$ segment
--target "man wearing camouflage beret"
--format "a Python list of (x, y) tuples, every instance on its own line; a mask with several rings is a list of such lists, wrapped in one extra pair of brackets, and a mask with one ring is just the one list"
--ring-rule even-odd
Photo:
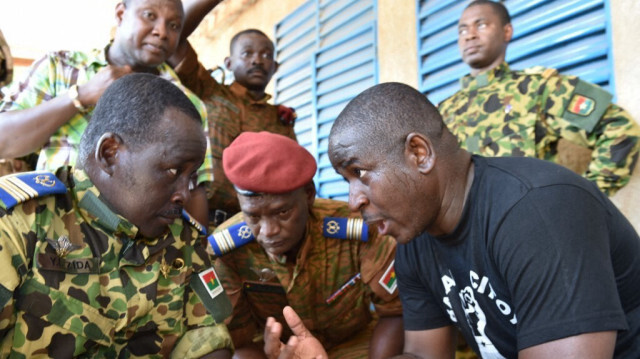
[[(239, 358), (276, 358), (280, 353), (279, 346), (262, 347), (262, 336), (267, 318), (272, 317), (283, 323), (282, 309), (288, 304), (299, 314), (304, 324), (326, 347), (331, 358), (385, 358), (401, 353), (403, 342), (401, 307), (396, 286), (394, 269), (395, 241), (363, 223), (362, 218), (349, 211), (347, 203), (326, 199), (317, 199), (313, 179), (317, 166), (313, 157), (292, 139), (268, 132), (244, 132), (223, 152), (223, 168), (228, 178), (235, 186), (242, 212), (220, 225), (210, 240), (218, 257), (215, 268), (233, 305), (233, 313), (228, 326)], [(292, 333), (285, 331), (283, 341)], [(375, 309), (375, 315), (371, 313), (371, 304)]]
[(0, 279), (0, 357), (29, 357), (41, 355), (56, 358), (87, 357), (157, 358), (176, 357), (183, 359), (198, 357), (227, 358), (231, 356), (232, 344), (218, 304), (224, 297), (223, 289), (215, 290), (216, 276), (205, 247), (207, 243), (198, 226), (182, 208), (190, 196), (189, 186), (204, 159), (206, 144), (198, 111), (180, 89), (166, 80), (150, 74), (131, 74), (117, 80), (102, 94), (80, 143), (79, 168), (61, 167), (55, 174), (47, 172), (30, 172), (0, 177), (0, 262), (4, 263)]
[(559, 140), (563, 139), (591, 150), (591, 158), (584, 176), (596, 184), (605, 194), (612, 195), (628, 182), (638, 157), (640, 128), (627, 112), (611, 102), (612, 95), (599, 87), (581, 80), (574, 76), (561, 75), (552, 69), (511, 70), (505, 60), (507, 46), (513, 34), (513, 29), (508, 11), (501, 3), (487, 0), (477, 0), (470, 3), (464, 11), (458, 23), (459, 38), (458, 43), (463, 60), (471, 69), (471, 74), (460, 79), (461, 89), (438, 106), (448, 128), (458, 137), (463, 148), (473, 153), (489, 156), (526, 156), (559, 162), (557, 147)]

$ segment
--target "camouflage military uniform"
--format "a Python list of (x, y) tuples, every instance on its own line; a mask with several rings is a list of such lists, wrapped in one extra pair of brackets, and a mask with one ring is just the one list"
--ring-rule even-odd
[(210, 188), (211, 192), (209, 206), (212, 211), (217, 209), (225, 211), (230, 215), (237, 213), (240, 209), (234, 188), (225, 176), (222, 166), (222, 152), (242, 132), (251, 131), (255, 132), (266, 131), (283, 135), (296, 140), (293, 124), (281, 121), (277, 107), (266, 102), (272, 97), (268, 95), (259, 101), (252, 100), (244, 87), (237, 83), (227, 86), (218, 83), (198, 61), (197, 55), (190, 45), (187, 55), (175, 69), (182, 83), (190, 89), (204, 101), (207, 110), (209, 123), (209, 134), (213, 159), (214, 181)]
[(562, 138), (593, 151), (588, 169), (584, 176), (597, 184), (602, 191), (611, 195), (628, 182), (638, 156), (638, 140), (640, 128), (627, 112), (611, 102), (611, 95), (602, 89), (572, 76), (559, 75), (556, 70), (540, 68), (522, 71), (513, 71), (504, 63), (494, 69), (475, 77), (466, 76), (461, 79), (461, 90), (440, 104), (439, 109), (448, 127), (460, 140), (462, 147), (473, 153), (489, 156), (527, 156), (558, 162), (557, 143)]
[[(272, 260), (255, 240), (217, 259), (214, 266), (233, 305), (233, 315), (228, 327), (237, 347), (262, 334), (267, 316), (274, 316), (282, 323), (282, 309), (286, 304), (291, 305), (303, 320), (305, 324), (329, 351), (330, 358), (367, 358), (369, 343), (373, 329), (371, 303), (379, 316), (401, 316), (401, 305), (395, 287), (383, 278), (395, 278), (392, 266), (395, 252), (395, 240), (389, 237), (378, 236), (374, 230), (368, 230), (368, 241), (328, 238), (323, 233), (323, 229), (330, 233), (332, 226), (331, 221), (323, 222), (328, 217), (349, 217), (351, 213), (345, 203), (326, 199), (316, 199), (312, 215), (307, 223), (306, 236), (301, 245), (295, 265)], [(233, 226), (241, 222), (243, 214), (239, 213), (219, 227), (216, 234), (228, 232), (223, 229), (232, 228), (249, 231), (248, 226)], [(285, 333), (285, 339), (291, 333)]]
[[(55, 358), (86, 357), (126, 358), (131, 357), (159, 358), (172, 356), (198, 357), (221, 348), (231, 348), (231, 340), (224, 324), (216, 324), (205, 307), (211, 299), (206, 297), (202, 300), (195, 294), (193, 281), (201, 278), (196, 274), (211, 271), (211, 264), (196, 231), (179, 220), (170, 226), (170, 233), (161, 239), (147, 240), (140, 238), (136, 227), (111, 211), (99, 198), (100, 194), (82, 171), (69, 172), (67, 167), (57, 172), (58, 178), (52, 175), (23, 178), (24, 183), (5, 177), (0, 180), (0, 260), (4, 264), (0, 279), (0, 357), (27, 358), (38, 355), (47, 355)], [(41, 188), (53, 185), (63, 188), (58, 193), (25, 201), (13, 207), (8, 193), (30, 192), (32, 182), (40, 183)]]

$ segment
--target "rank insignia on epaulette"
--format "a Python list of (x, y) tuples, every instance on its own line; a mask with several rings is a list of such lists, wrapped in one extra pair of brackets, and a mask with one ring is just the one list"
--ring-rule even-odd
[(241, 246), (254, 240), (254, 235), (246, 222), (242, 222), (225, 229), (214, 233), (208, 237), (211, 246), (216, 256), (221, 256)]
[(364, 222), (362, 218), (325, 217), (323, 224), (323, 235), (328, 238), (344, 239), (355, 240), (368, 241), (368, 225)]
[(207, 235), (207, 231), (205, 227), (201, 224), (194, 218), (185, 210), (183, 208), (182, 213), (182, 218), (192, 225), (201, 235)]
[(67, 189), (64, 183), (57, 178), (53, 173), (40, 171), (27, 172), (8, 175), (0, 178), (0, 199), (5, 208), (8, 209), (34, 198), (41, 197), (53, 194), (61, 194), (66, 193)]

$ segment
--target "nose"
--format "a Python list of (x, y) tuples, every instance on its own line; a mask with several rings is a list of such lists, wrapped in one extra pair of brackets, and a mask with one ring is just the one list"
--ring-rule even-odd
[(351, 211), (361, 211), (368, 202), (366, 195), (362, 192), (358, 185), (354, 183), (350, 183), (349, 188), (349, 207)]
[(280, 232), (280, 226), (277, 221), (273, 219), (266, 218), (262, 220), (260, 224), (260, 228), (259, 232), (261, 236), (268, 238), (272, 237), (276, 235)]
[(190, 183), (189, 179), (181, 181), (181, 182), (173, 193), (171, 197), (172, 202), (179, 205), (183, 207), (189, 201), (191, 194), (190, 187)]
[(466, 33), (463, 35), (465, 40), (471, 40), (476, 38), (477, 36), (477, 31), (476, 26), (470, 26), (466, 29)]
[(157, 19), (159, 20), (155, 21), (153, 29), (153, 33), (154, 35), (164, 39), (165, 38), (167, 38), (168, 28), (166, 22), (161, 19)]
[(258, 64), (262, 64), (263, 63), (263, 59), (259, 52), (255, 52), (252, 56), (251, 59), (251, 63), (254, 65)]

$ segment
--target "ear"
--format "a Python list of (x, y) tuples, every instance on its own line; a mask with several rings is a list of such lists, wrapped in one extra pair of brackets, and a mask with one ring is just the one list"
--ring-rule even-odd
[(125, 10), (126, 12), (126, 7), (124, 3), (125, 2), (120, 2), (116, 5), (115, 10), (116, 20), (118, 27), (121, 23), (124, 15)]
[(411, 133), (406, 137), (405, 144), (405, 156), (408, 162), (414, 164), (420, 173), (427, 174), (434, 168), (436, 160), (436, 155), (432, 141), (427, 137), (419, 133)]
[(278, 68), (279, 68), (279, 64), (278, 62), (274, 60), (274, 69), (273, 73), (277, 72)]
[(509, 24), (504, 25), (503, 29), (504, 33), (504, 41), (505, 43), (509, 43), (511, 41), (513, 34), (513, 27), (511, 23), (507, 23)]
[(232, 71), (231, 66), (232, 65), (231, 58), (229, 57), (225, 57), (224, 62), (224, 64), (227, 70)]
[(307, 198), (308, 203), (309, 205), (309, 209), (311, 210), (315, 201), (316, 194), (316, 190), (315, 185), (313, 180), (304, 187)]
[(110, 176), (113, 175), (116, 166), (117, 166), (119, 159), (118, 155), (125, 147), (121, 137), (116, 134), (109, 132), (102, 135), (96, 145), (95, 154), (95, 160), (98, 167)]

